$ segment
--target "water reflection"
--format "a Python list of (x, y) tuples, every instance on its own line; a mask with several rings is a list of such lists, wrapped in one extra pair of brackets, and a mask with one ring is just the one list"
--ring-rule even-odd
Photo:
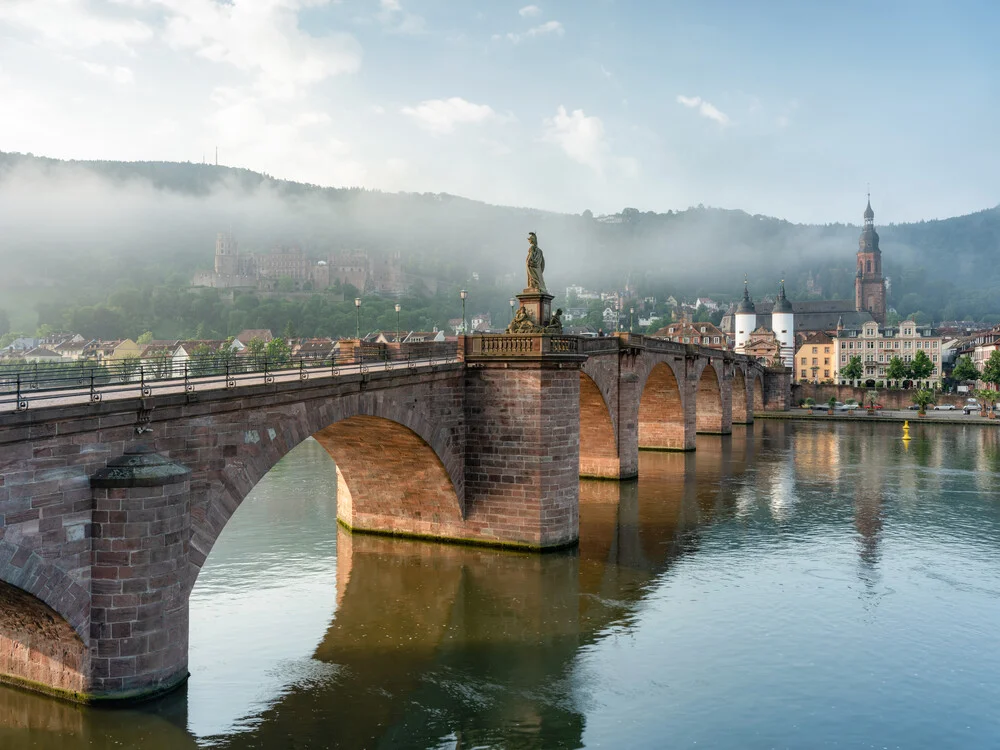
[(192, 680), (185, 691), (128, 713), (89, 710), (0, 689), (0, 748), (29, 737), (36, 747), (195, 746), (234, 748), (466, 748), (661, 747), (666, 737), (679, 746), (743, 747), (857, 745), (868, 741), (917, 747), (971, 746), (1000, 732), (992, 707), (1000, 695), (995, 679), (1000, 642), (993, 627), (1000, 613), (1000, 492), (996, 485), (1000, 448), (995, 429), (914, 425), (906, 448), (897, 425), (761, 423), (727, 437), (701, 436), (695, 453), (642, 453), (636, 482), (581, 482), (580, 547), (572, 552), (538, 555), (348, 534), (335, 526), (334, 470), (325, 452), (307, 442), (266, 478), (227, 528), (197, 586), (192, 613)]

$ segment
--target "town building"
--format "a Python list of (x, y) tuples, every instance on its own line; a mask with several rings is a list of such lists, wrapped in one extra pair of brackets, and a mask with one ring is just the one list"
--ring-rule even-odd
[(740, 351), (744, 354), (770, 365), (781, 362), (781, 343), (775, 333), (769, 329), (762, 326), (750, 332)]
[(803, 341), (795, 353), (794, 360), (795, 378), (801, 381), (817, 383), (822, 382), (835, 382), (837, 377), (837, 369), (838, 361), (836, 340), (824, 332), (817, 332), (808, 335)]
[(888, 365), (895, 356), (908, 364), (919, 351), (925, 353), (933, 365), (933, 369), (929, 377), (913, 381), (916, 387), (937, 387), (942, 377), (942, 349), (943, 339), (937, 331), (930, 326), (917, 324), (911, 320), (905, 320), (897, 326), (880, 327), (875, 321), (871, 321), (856, 329), (842, 327), (836, 335), (837, 367), (838, 374), (848, 364), (852, 356), (860, 357), (863, 370), (862, 378), (864, 387), (877, 387), (879, 382), (886, 383)]
[(729, 344), (725, 334), (716, 326), (708, 322), (693, 322), (686, 319), (679, 322), (672, 323), (649, 335), (653, 337), (685, 344), (689, 343), (716, 349), (729, 349)]

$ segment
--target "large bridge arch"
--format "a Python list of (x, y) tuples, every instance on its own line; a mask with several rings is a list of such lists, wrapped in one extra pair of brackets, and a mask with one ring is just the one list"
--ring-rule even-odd
[(733, 384), (724, 382), (724, 375), (716, 367), (725, 368), (724, 363), (709, 360), (705, 362), (697, 376), (695, 409), (696, 433), (729, 434), (731, 430), (731, 410), (727, 416), (726, 406), (731, 404), (731, 396), (725, 387)]
[(763, 376), (759, 369), (752, 370), (750, 389), (750, 398), (752, 398), (752, 402), (754, 414), (764, 410), (765, 403), (764, 398)]
[(201, 491), (192, 478), (192, 528), (190, 590), (223, 528), (255, 485), (293, 448), (312, 435), (320, 442), (338, 465), (338, 491), (344, 512), (337, 515), (353, 529), (423, 536), (460, 536), (465, 511), (462, 450), (449, 429), (432, 419), (430, 404), (417, 393), (408, 398), (388, 397), (382, 392), (360, 392), (277, 412), (262, 410), (249, 412), (223, 436), (229, 445), (224, 447), (225, 465), (201, 478)]
[(681, 385), (684, 381), (683, 372), (679, 377), (671, 362), (662, 360), (651, 363), (645, 378), (639, 380), (638, 433), (639, 449), (678, 450), (687, 450), (695, 448), (686, 426), (686, 415), (685, 402)]
[(8, 582), (0, 582), (0, 682), (71, 697), (87, 692), (89, 679), (89, 667), (88, 648), (82, 636), (65, 617), (33, 594)]
[(619, 478), (621, 472), (617, 430), (613, 421), (610, 407), (602, 390), (590, 375), (581, 369), (580, 374), (580, 477)]

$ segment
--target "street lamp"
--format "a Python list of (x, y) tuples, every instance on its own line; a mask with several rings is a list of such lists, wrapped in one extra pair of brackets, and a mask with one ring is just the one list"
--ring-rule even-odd
[(357, 316), (356, 333), (356, 338), (360, 340), (360, 315), (361, 297), (355, 299), (355, 303)]
[(629, 332), (632, 333), (633, 323), (634, 307), (630, 307), (630, 319)]
[(468, 295), (467, 290), (463, 289), (460, 292), (460, 296), (462, 300), (462, 333), (465, 334), (467, 333), (466, 320), (466, 299)]
[(397, 324), (396, 329), (397, 337), (396, 342), (397, 344), (401, 343), (400, 340), (400, 334), (399, 315), (401, 308), (400, 302), (395, 304), (395, 309), (397, 320)]
[(509, 323), (512, 323), (514, 306), (515, 306), (515, 299), (511, 298), (509, 301), (510, 308), (510, 312)]

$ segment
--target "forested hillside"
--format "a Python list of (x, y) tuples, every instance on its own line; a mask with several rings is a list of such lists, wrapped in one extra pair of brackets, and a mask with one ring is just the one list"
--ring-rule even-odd
[[(604, 289), (620, 288), (627, 280), (644, 295), (732, 298), (740, 294), (744, 272), (758, 295), (772, 291), (783, 274), (792, 297), (853, 297), (854, 256), (859, 227), (840, 224), (810, 226), (733, 210), (698, 207), (663, 214), (626, 209), (614, 216), (566, 215), (525, 208), (500, 207), (442, 194), (394, 194), (300, 184), (241, 169), (189, 163), (70, 162), (0, 152), (0, 306), (15, 328), (42, 322), (106, 329), (121, 324), (153, 330), (159, 336), (192, 335), (199, 316), (218, 303), (212, 295), (184, 291), (193, 271), (211, 267), (216, 231), (231, 230), (245, 251), (262, 251), (278, 245), (297, 245), (317, 256), (348, 248), (401, 253), (408, 270), (440, 279), (444, 302), (410, 301), (426, 310), (413, 325), (452, 315), (450, 296), (478, 273), (477, 302), (506, 319), (506, 297), (521, 288), (526, 232), (535, 231), (546, 255), (548, 284), (555, 292), (571, 282)], [(886, 275), (891, 279), (890, 304), (904, 315), (917, 313), (930, 320), (1000, 318), (1000, 208), (943, 220), (881, 227), (876, 201), (876, 225), (880, 234)], [(324, 309), (318, 300), (308, 329), (339, 316), (348, 321), (352, 310)], [(227, 308), (201, 321), (222, 335), (234, 310)], [(232, 324), (253, 317), (236, 314)], [(291, 314), (277, 309), (268, 318)], [(136, 321), (136, 309), (148, 312)]]

